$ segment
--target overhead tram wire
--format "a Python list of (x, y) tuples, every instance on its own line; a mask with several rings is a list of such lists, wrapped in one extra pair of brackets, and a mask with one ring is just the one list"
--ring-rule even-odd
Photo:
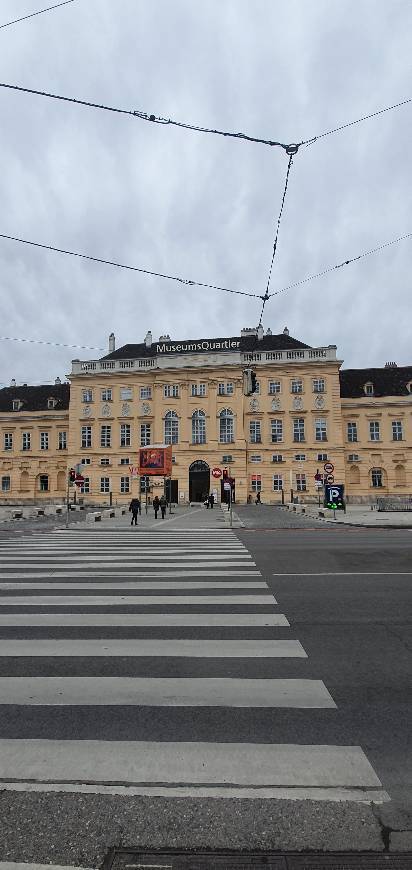
[(87, 346), (75, 344), (70, 344), (58, 342), (47, 340), (43, 340), (26, 338), (18, 337), (0, 336), (0, 341), (6, 341), (21, 342), (42, 345), (65, 348), (74, 349), (79, 349), (103, 351), (106, 349), (104, 348), (92, 346)]
[(42, 9), (19, 18), (0, 25), (0, 29), (2, 29), (20, 22), (47, 12), (76, 1), (74, 0), (63, 0), (63, 2), (60, 2), (52, 6)]
[(258, 326), (262, 325), (262, 320), (266, 304), (272, 294), (269, 294), (269, 290), (274, 262), (277, 250), (280, 226), (287, 192), (290, 173), (293, 162), (293, 157), (296, 152), (297, 154), (298, 146), (296, 146), (296, 150), (292, 152), (289, 150), (289, 158), (280, 209), (277, 222), (274, 241), (270, 266), (267, 281), (265, 293), (262, 299), (262, 306)]
[(316, 142), (321, 139), (342, 131), (350, 127), (371, 119), (393, 110), (397, 109), (406, 105), (412, 103), (412, 97), (411, 97), (397, 103), (377, 110), (371, 113), (354, 120), (338, 126), (315, 136), (310, 139), (300, 142), (299, 146), (305, 145), (308, 146)]
[(336, 270), (340, 269), (366, 257), (370, 256), (407, 239), (412, 239), (412, 232), (411, 232), (384, 243), (372, 249), (363, 252), (358, 255), (339, 263), (324, 269), (316, 273), (298, 281), (292, 283), (284, 287), (269, 294), (270, 298), (281, 294), (289, 290), (303, 285), (311, 281), (324, 276)]
[(177, 282), (187, 286), (196, 286), (253, 298), (263, 299), (263, 295), (244, 290), (233, 289), (168, 274), (158, 272), (141, 267), (124, 264), (111, 260), (77, 252), (71, 250), (58, 248), (58, 247), (0, 233), (0, 238), (39, 248), (74, 257), (134, 272)]

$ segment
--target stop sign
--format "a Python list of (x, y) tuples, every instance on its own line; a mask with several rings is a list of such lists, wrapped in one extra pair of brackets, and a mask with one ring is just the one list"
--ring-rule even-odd
[(212, 476), (215, 478), (220, 478), (222, 475), (222, 470), (218, 467), (216, 467), (212, 469)]

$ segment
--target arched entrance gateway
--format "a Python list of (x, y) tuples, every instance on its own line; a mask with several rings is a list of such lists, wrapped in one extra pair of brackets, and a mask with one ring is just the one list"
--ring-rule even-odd
[(189, 502), (200, 502), (209, 494), (210, 482), (210, 467), (204, 460), (196, 460), (189, 467)]

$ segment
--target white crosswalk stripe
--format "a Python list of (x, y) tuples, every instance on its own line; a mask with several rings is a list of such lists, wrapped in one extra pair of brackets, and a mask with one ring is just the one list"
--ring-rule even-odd
[[(335, 701), (322, 680), (307, 677), (307, 654), (291, 628), (247, 549), (230, 530), (170, 528), (152, 531), (69, 529), (19, 539), (18, 546), (8, 540), (0, 541), (0, 705), (9, 710), (9, 726), (0, 726), (0, 788), (182, 796), (293, 797), (342, 800), (383, 800), (388, 798), (360, 746), (306, 745), (302, 734), (302, 744), (254, 741), (252, 726), (247, 739), (237, 740), (239, 714), (249, 716), (251, 723), (266, 710), (338, 712)], [(96, 710), (115, 711), (117, 727), (121, 730), (134, 712), (129, 739), (123, 740), (116, 734), (106, 740)], [(45, 711), (47, 738), (27, 737), (35, 708)], [(210, 711), (221, 710), (231, 724), (221, 740)], [(70, 712), (71, 733), (60, 737), (57, 710)], [(77, 726), (81, 719), (99, 739), (77, 738)], [(199, 739), (190, 726), (195, 714), (201, 733), (214, 737)], [(169, 711), (165, 730), (160, 717), (164, 707)], [(138, 711), (148, 711), (142, 719)]]

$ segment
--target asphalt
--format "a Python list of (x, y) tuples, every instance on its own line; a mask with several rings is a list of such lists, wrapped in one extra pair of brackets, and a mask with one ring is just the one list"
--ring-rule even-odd
[[(95, 707), (0, 707), (0, 737), (57, 739), (231, 741), (245, 742), (361, 745), (392, 801), (376, 806), (349, 802), (222, 799), (155, 798), (112, 795), (0, 791), (0, 859), (97, 866), (110, 846), (121, 844), (152, 848), (382, 850), (412, 848), (412, 680), (412, 532), (406, 531), (334, 527), (278, 509), (252, 505), (235, 509), (244, 526), (234, 532), (247, 547), (292, 628), (276, 628), (276, 638), (297, 638), (309, 656), (303, 663), (305, 677), (323, 681), (336, 703), (337, 709), (240, 708), (234, 713), (229, 708)], [(51, 676), (222, 676), (222, 660), (113, 657), (97, 663), (95, 658), (0, 658), (0, 676), (38, 675)], [(225, 661), (224, 675), (245, 678), (302, 677), (302, 660), (242, 659)], [(48, 628), (47, 637), (165, 637), (165, 629), (158, 627), (132, 629), (122, 626), (108, 632), (107, 628)], [(167, 517), (168, 528), (222, 528), (222, 511), (193, 508)], [(236, 629), (167, 628), (167, 638), (237, 638)], [(45, 637), (43, 628), (22, 629), (4, 626), (0, 630), (0, 638)], [(274, 632), (267, 628), (243, 629), (242, 638), (271, 638)], [(125, 605), (124, 612), (156, 612), (161, 607)], [(129, 529), (128, 517), (114, 521), (110, 528)], [(14, 540), (21, 538), (21, 526), (2, 536)], [(225, 605), (208, 605), (201, 610), (223, 613)], [(140, 520), (140, 528), (154, 526), (152, 515)], [(41, 536), (38, 520), (27, 529)], [(97, 569), (90, 571), (90, 580), (102, 579)], [(37, 612), (41, 607), (22, 608), (18, 612)], [(3, 614), (16, 609), (2, 607)], [(74, 612), (69, 606), (60, 612)]]

